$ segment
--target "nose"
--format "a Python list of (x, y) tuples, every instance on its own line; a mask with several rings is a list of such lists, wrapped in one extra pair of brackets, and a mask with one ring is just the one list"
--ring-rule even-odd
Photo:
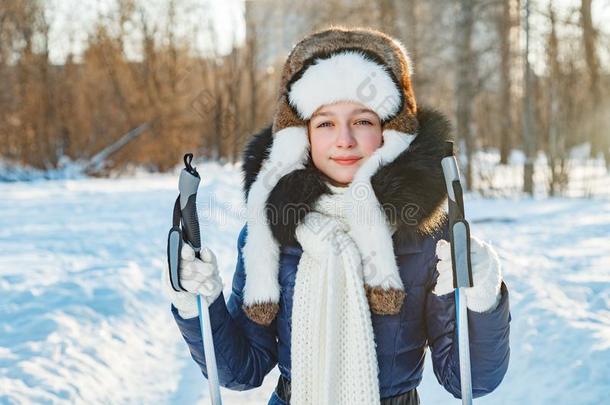
[(339, 129), (336, 140), (336, 146), (343, 148), (350, 148), (355, 146), (356, 142), (351, 129), (349, 125), (342, 123), (339, 127)]

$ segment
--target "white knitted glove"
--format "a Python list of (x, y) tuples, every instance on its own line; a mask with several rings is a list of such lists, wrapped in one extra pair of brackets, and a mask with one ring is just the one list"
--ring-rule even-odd
[(215, 301), (221, 293), (223, 288), (223, 283), (219, 274), (215, 254), (208, 248), (202, 248), (200, 255), (202, 259), (196, 259), (194, 251), (191, 246), (185, 243), (182, 248), (181, 252), (180, 273), (180, 284), (189, 292), (181, 291), (175, 291), (171, 285), (167, 265), (165, 266), (163, 278), (166, 292), (171, 301), (177, 309), (180, 316), (184, 319), (192, 318), (198, 316), (198, 308), (196, 298), (196, 294), (202, 295), (209, 305)]
[[(473, 287), (465, 288), (467, 300), (467, 307), (473, 311), (481, 313), (490, 311), (496, 308), (501, 298), (500, 290), (502, 278), (500, 261), (496, 252), (490, 245), (471, 235), (471, 261), (473, 281)], [(433, 293), (438, 296), (444, 295), (454, 291), (453, 282), (453, 275), (450, 243), (445, 240), (438, 240), (436, 247), (436, 254), (439, 260), (436, 266), (439, 276), (435, 287)]]

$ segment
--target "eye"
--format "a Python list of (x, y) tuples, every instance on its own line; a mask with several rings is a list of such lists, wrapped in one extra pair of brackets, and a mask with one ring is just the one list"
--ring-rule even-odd
[(332, 123), (328, 121), (324, 121), (326, 122), (323, 122), (316, 126), (318, 127), (315, 128), (319, 128), (325, 126), (326, 126), (326, 124), (332, 125), (330, 124)]
[(367, 125), (373, 125), (371, 121), (363, 119), (364, 120), (360, 120), (356, 121), (356, 124), (361, 123), (365, 123)]

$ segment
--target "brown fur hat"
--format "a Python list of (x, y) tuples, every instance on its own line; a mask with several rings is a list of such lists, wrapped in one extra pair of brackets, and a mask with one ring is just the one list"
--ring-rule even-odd
[[(273, 133), (292, 126), (304, 126), (309, 117), (301, 115), (298, 110), (289, 100), (289, 95), (295, 83), (299, 81), (307, 70), (314, 65), (320, 66), (321, 62), (326, 61), (328, 66), (335, 69), (333, 73), (340, 77), (344, 74), (357, 78), (356, 82), (341, 81), (352, 86), (359, 97), (357, 100), (377, 111), (381, 109), (389, 110), (387, 94), (372, 96), (374, 92), (380, 90), (373, 88), (375, 79), (381, 79), (370, 75), (376, 75), (377, 71), (370, 66), (363, 65), (363, 69), (355, 70), (353, 65), (337, 66), (332, 64), (330, 60), (340, 54), (352, 51), (360, 54), (365, 58), (381, 66), (397, 87), (400, 104), (392, 107), (391, 114), (383, 118), (385, 129), (392, 129), (406, 133), (414, 133), (417, 128), (417, 107), (410, 77), (413, 70), (412, 63), (403, 45), (393, 38), (380, 31), (366, 28), (348, 28), (336, 26), (308, 35), (294, 46), (283, 67), (279, 96), (272, 129)], [(318, 80), (321, 85), (328, 86), (328, 81)], [(329, 99), (339, 96), (335, 94), (327, 94)]]

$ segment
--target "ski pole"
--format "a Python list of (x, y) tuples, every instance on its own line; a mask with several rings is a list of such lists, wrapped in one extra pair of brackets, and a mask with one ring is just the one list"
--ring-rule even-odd
[[(191, 164), (193, 155), (189, 153), (184, 156), (185, 167), (181, 172), (179, 180), (179, 195), (175, 202), (173, 216), (173, 224), (168, 237), (168, 262), (172, 287), (177, 291), (185, 291), (180, 284), (179, 270), (180, 254), (183, 240), (194, 249), (196, 257), (200, 258), (201, 245), (199, 224), (196, 206), (196, 199), (200, 178), (199, 174)], [(213, 338), (210, 321), (208, 304), (201, 295), (197, 295), (197, 302), (200, 326), (203, 336), (203, 342), (211, 401), (212, 405), (222, 405)]]
[(467, 306), (467, 299), (464, 288), (473, 287), (470, 251), (470, 229), (464, 213), (463, 191), (460, 180), (460, 175), (453, 148), (453, 142), (447, 141), (445, 155), (441, 162), (448, 194), (449, 233), (451, 250), (453, 277), (453, 286), (455, 290), (457, 326), (459, 353), (462, 404), (467, 405), (472, 404), (472, 393)]

